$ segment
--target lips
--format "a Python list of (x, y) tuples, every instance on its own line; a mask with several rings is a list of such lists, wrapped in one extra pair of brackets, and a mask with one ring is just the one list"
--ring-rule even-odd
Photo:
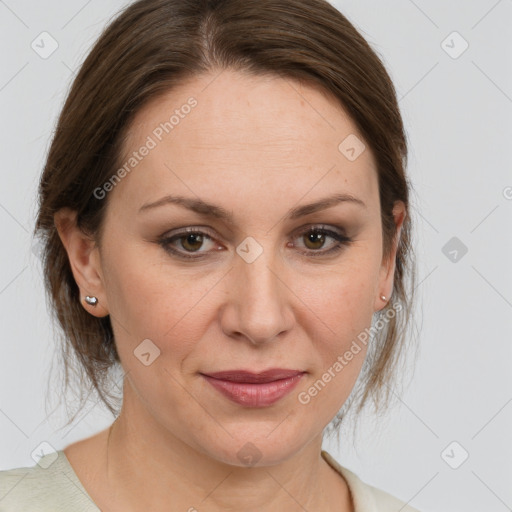
[(274, 369), (258, 373), (254, 373), (241, 370), (226, 371), (200, 375), (217, 391), (227, 398), (239, 405), (250, 407), (267, 407), (277, 402), (290, 392), (299, 383), (305, 372), (298, 370)]
[(241, 383), (266, 383), (289, 378), (294, 377), (305, 372), (298, 370), (276, 369), (271, 369), (258, 373), (254, 373), (246, 371), (240, 370), (225, 371), (205, 374), (204, 375), (220, 380)]

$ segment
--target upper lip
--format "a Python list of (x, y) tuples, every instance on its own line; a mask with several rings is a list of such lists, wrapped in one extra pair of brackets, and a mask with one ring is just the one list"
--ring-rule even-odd
[(303, 371), (299, 370), (282, 369), (276, 368), (257, 373), (255, 373), (243, 370), (232, 370), (205, 374), (202, 374), (216, 379), (244, 383), (265, 383), (288, 378), (304, 373)]

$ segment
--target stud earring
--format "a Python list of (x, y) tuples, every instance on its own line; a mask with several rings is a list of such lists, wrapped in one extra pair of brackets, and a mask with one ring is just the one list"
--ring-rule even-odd
[(384, 295), (381, 295), (380, 298), (384, 301), (388, 300), (387, 299)]
[(98, 300), (96, 297), (92, 296), (86, 296), (85, 299), (84, 299), (87, 304), (94, 306), (96, 306), (98, 302)]

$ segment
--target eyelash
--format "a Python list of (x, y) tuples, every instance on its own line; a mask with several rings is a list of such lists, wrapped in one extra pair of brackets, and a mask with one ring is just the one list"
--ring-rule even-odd
[[(334, 239), (339, 243), (332, 248), (322, 251), (308, 250), (310, 251), (300, 251), (304, 254), (314, 257), (320, 257), (329, 255), (333, 255), (352, 243), (353, 239), (335, 231), (325, 228), (325, 226), (311, 226), (295, 235), (301, 237), (308, 233), (322, 234)], [(177, 240), (182, 239), (189, 235), (200, 235), (211, 240), (214, 238), (207, 233), (195, 228), (188, 228), (181, 232), (170, 237), (166, 236), (162, 236), (158, 241), (165, 251), (182, 259), (201, 259), (205, 256), (203, 252), (198, 256), (191, 256), (171, 248), (170, 244)]]

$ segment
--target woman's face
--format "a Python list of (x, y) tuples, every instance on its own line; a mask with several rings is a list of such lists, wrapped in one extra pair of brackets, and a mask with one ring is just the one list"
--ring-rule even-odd
[[(387, 304), (379, 296), (391, 296), (394, 258), (383, 262), (379, 195), (376, 165), (369, 149), (364, 150), (356, 127), (335, 102), (314, 88), (279, 78), (246, 76), (232, 70), (197, 77), (139, 111), (124, 147), (125, 172), (120, 172), (114, 185), (106, 185), (108, 205), (100, 254), (90, 260), (99, 278), (81, 282), (83, 294), (97, 295), (102, 309), (86, 307), (93, 314), (110, 313), (120, 359), (126, 375), (124, 390), (127, 403), (137, 404), (137, 415), (146, 415), (153, 427), (214, 459), (242, 466), (249, 456), (271, 465), (286, 459), (319, 436), (349, 396), (361, 368), (367, 348), (357, 337), (371, 325), (372, 314)], [(301, 371), (289, 393), (257, 402), (259, 384), (231, 386), (232, 398), (225, 395), (203, 375), (223, 371), (240, 370), (256, 373), (275, 368)], [(361, 350), (352, 349), (352, 359), (344, 356), (356, 340)], [(330, 201), (335, 196), (352, 196), (354, 200)], [(399, 227), (404, 217), (397, 209), (396, 223)]]

